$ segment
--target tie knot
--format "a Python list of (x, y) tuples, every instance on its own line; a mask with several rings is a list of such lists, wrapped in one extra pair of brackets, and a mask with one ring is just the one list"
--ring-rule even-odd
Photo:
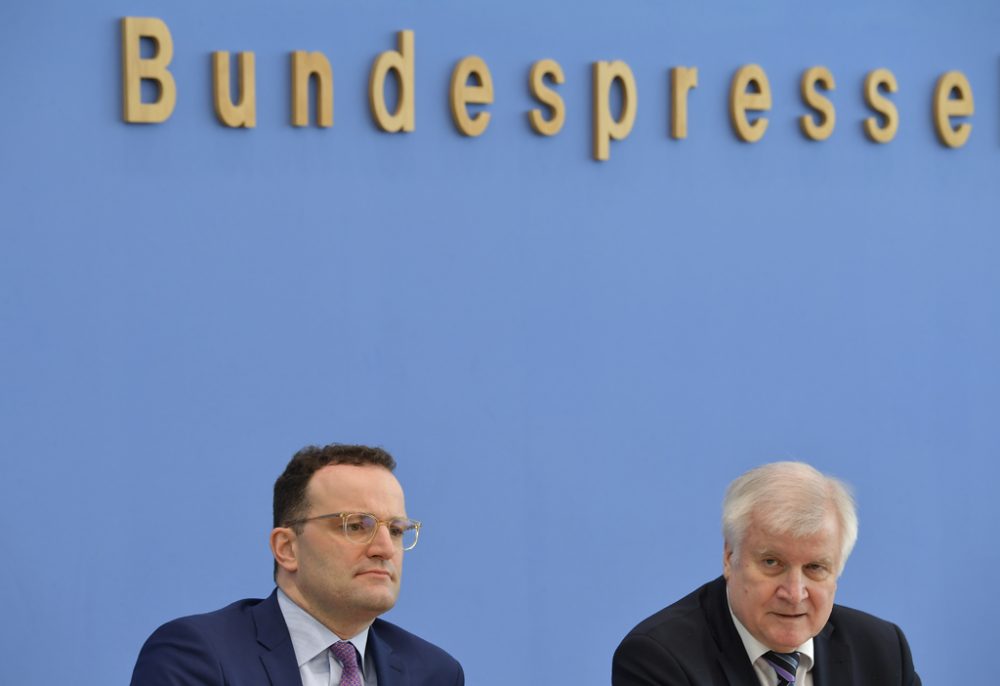
[(762, 656), (771, 665), (778, 677), (778, 686), (790, 686), (795, 684), (797, 670), (799, 662), (799, 652), (785, 653), (780, 653), (773, 651), (769, 651)]
[(362, 686), (361, 674), (358, 663), (357, 652), (353, 644), (347, 641), (339, 641), (330, 646), (330, 650), (335, 659), (341, 664), (342, 671), (340, 686)]

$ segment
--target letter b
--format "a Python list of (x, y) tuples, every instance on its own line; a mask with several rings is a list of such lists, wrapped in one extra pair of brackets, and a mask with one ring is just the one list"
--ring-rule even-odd
[[(161, 19), (155, 18), (125, 17), (121, 19), (123, 92), (123, 118), (128, 123), (158, 123), (166, 120), (172, 114), (176, 101), (176, 86), (173, 76), (167, 68), (173, 56), (173, 45), (169, 29)], [(159, 86), (159, 99), (150, 103), (142, 103), (141, 90), (141, 80), (155, 81)], [(150, 39), (156, 43), (155, 56), (144, 60), (139, 52), (142, 38)]]

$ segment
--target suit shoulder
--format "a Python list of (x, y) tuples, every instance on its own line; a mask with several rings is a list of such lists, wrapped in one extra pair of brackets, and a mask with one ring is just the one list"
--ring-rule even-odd
[(142, 647), (135, 665), (131, 682), (133, 686), (159, 686), (163, 684), (220, 684), (224, 682), (222, 665), (227, 655), (235, 649), (233, 645), (246, 645), (248, 641), (254, 641), (254, 625), (249, 615), (250, 610), (262, 602), (259, 598), (238, 601), (217, 611), (177, 618), (164, 623), (151, 634)]
[(408, 653), (410, 659), (415, 656), (430, 662), (440, 662), (450, 664), (460, 668), (458, 661), (446, 651), (438, 646), (386, 620), (376, 619), (372, 626), (377, 636), (391, 646), (394, 651)]
[(902, 631), (893, 623), (866, 612), (840, 605), (834, 605), (830, 617), (830, 622), (833, 626), (835, 631), (847, 633), (854, 637), (861, 635), (876, 637), (894, 638)]
[(832, 651), (844, 650), (835, 646), (843, 646), (862, 671), (871, 677), (873, 683), (898, 683), (918, 686), (921, 682), (914, 669), (911, 652), (906, 637), (896, 624), (862, 611), (834, 604), (827, 627), (820, 635), (827, 637)]
[(640, 622), (623, 639), (614, 653), (612, 661), (612, 685), (617, 686), (632, 686), (654, 684), (696, 684), (721, 683), (714, 672), (715, 658), (719, 651), (713, 620), (724, 597), (724, 581), (720, 578), (698, 589)]
[(643, 636), (651, 638), (677, 637), (688, 636), (705, 631), (709, 628), (705, 619), (705, 595), (709, 590), (710, 584), (706, 584), (684, 597), (643, 620), (628, 633), (626, 639)]
[[(154, 631), (141, 649), (133, 674), (132, 686), (220, 686), (239, 683), (266, 683), (272, 669), (276, 669), (279, 676), (276, 683), (293, 683), (292, 676), (298, 672), (289, 633), (278, 606), (276, 592), (266, 599), (240, 600), (216, 611), (183, 617), (167, 622)], [(273, 658), (267, 663), (257, 657), (259, 651), (264, 651)]]
[(218, 648), (221, 636), (252, 632), (252, 629), (240, 628), (240, 625), (253, 624), (244, 619), (248, 609), (261, 601), (243, 600), (232, 604), (223, 609), (208, 613), (182, 617), (164, 623), (152, 633), (142, 646), (133, 671), (131, 686), (175, 686), (181, 684), (198, 684), (211, 685), (224, 683), (223, 668)]
[(214, 611), (180, 617), (169, 621), (163, 624), (153, 632), (153, 636), (164, 633), (171, 633), (175, 631), (201, 633), (208, 635), (221, 633), (226, 634), (245, 627), (249, 630), (247, 623), (249, 611), (261, 603), (263, 599), (243, 599)]

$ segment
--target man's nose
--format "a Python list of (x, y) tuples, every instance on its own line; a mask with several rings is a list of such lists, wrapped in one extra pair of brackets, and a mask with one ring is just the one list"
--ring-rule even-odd
[(784, 577), (779, 587), (779, 596), (790, 603), (797, 605), (807, 599), (809, 595), (806, 583), (807, 579), (800, 569), (791, 569)]
[(395, 551), (395, 545), (390, 534), (388, 526), (383, 524), (379, 524), (374, 537), (368, 546), (368, 553), (370, 557), (376, 557), (386, 559), (391, 558)]

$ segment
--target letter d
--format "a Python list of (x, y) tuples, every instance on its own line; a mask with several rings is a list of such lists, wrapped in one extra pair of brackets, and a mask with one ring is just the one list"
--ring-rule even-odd
[[(398, 51), (385, 51), (376, 58), (371, 71), (369, 85), (369, 97), (372, 114), (378, 126), (388, 132), (412, 132), (415, 127), (414, 82), (414, 35), (412, 30), (402, 30), (397, 33)], [(399, 86), (397, 108), (395, 113), (390, 113), (386, 105), (384, 89), (386, 77), (391, 69), (397, 73)]]

